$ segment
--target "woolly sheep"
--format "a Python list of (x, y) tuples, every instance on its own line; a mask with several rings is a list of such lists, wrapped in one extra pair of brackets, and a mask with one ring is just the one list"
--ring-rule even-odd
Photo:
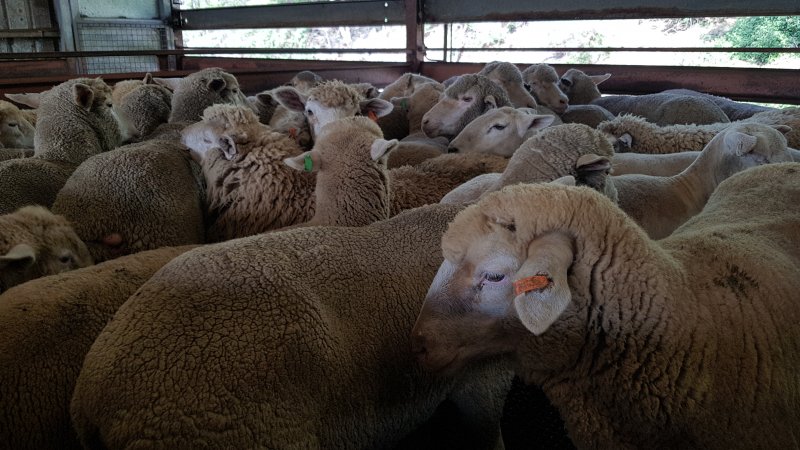
[(662, 92), (666, 93), (695, 96), (702, 97), (710, 100), (720, 107), (732, 122), (748, 118), (758, 113), (766, 111), (772, 111), (776, 109), (752, 104), (734, 101), (726, 98), (703, 93), (688, 89), (670, 89)]
[(3, 413), (0, 417), (0, 439), (5, 447), (47, 449), (81, 448), (70, 421), (69, 403), (84, 357), (94, 340), (122, 303), (162, 266), (188, 248), (179, 248), (165, 248), (128, 256), (112, 261), (52, 276), (37, 279), (15, 287), (0, 296), (0, 398), (4, 398)]
[(104, 261), (124, 255), (166, 246), (197, 244), (205, 242), (204, 212), (204, 193), (201, 187), (202, 179), (199, 168), (191, 160), (188, 150), (180, 144), (167, 141), (149, 140), (144, 142), (132, 144), (90, 158), (77, 168), (58, 193), (52, 207), (53, 211), (68, 218), (96, 261)]
[[(120, 308), (89, 350), (75, 388), (70, 412), (81, 442), (88, 447), (124, 448), (138, 443), (175, 448), (200, 446), (246, 448), (394, 448), (402, 438), (432, 416), (438, 405), (447, 399), (459, 425), (435, 442), (451, 444), (452, 448), (494, 448), (499, 438), (499, 417), (511, 375), (499, 363), (477, 366), (459, 378), (431, 377), (419, 370), (409, 351), (408, 331), (442, 255), (438, 249), (441, 233), (459, 208), (435, 204), (365, 227), (313, 227), (258, 235), (195, 249), (173, 259)], [(429, 432), (446, 434), (449, 427), (432, 427)]]
[(92, 155), (113, 149), (124, 140), (118, 121), (111, 108), (111, 89), (100, 79), (77, 78), (63, 83), (46, 92), (42, 97), (34, 138), (35, 152), (33, 157), (3, 161), (0, 166), (0, 214), (10, 213), (22, 206), (36, 204), (49, 207), (57, 194), (76, 166)]
[(301, 92), (294, 88), (286, 86), (277, 88), (272, 91), (274, 98), (289, 110), (304, 114), (310, 128), (312, 139), (325, 124), (341, 118), (354, 116), (359, 113), (364, 115), (373, 114), (378, 117), (388, 114), (392, 108), (391, 102), (376, 98), (366, 99), (357, 89), (338, 80), (334, 80), (321, 83), (305, 93)]
[(612, 175), (639, 174), (665, 177), (676, 175), (680, 173), (692, 164), (701, 153), (697, 151), (688, 151), (668, 154), (615, 153), (612, 159)]
[(559, 80), (558, 74), (553, 67), (545, 63), (529, 65), (522, 73), (523, 80), (529, 86), (533, 96), (537, 102), (549, 108), (558, 114), (563, 114), (567, 109), (569, 105), (569, 100), (566, 94), (563, 93), (558, 86)]
[[(421, 128), (422, 117), (431, 107), (437, 103), (444, 88), (442, 84), (428, 78), (414, 75), (401, 77), (380, 94), (379, 98), (388, 99), (393, 105), (392, 111), (376, 121), (384, 133), (384, 139), (402, 139), (413, 133), (418, 133), (424, 138)], [(388, 98), (383, 95), (390, 91), (396, 94)], [(399, 83), (405, 79), (406, 83)]]
[(577, 124), (565, 124), (546, 128), (524, 142), (515, 152), (502, 174), (489, 174), (478, 177), (450, 192), (442, 198), (442, 203), (469, 203), (477, 200), (480, 196), (512, 184), (546, 182), (568, 175), (575, 177), (579, 184), (587, 184), (605, 194), (616, 202), (617, 196), (613, 183), (607, 182), (608, 172), (611, 168), (610, 160), (613, 155), (613, 148), (603, 134), (585, 125)]
[(513, 186), (492, 195), (458, 215), (441, 241), (445, 260), (431, 286), (411, 335), (419, 360), (429, 369), (453, 375), (473, 361), (506, 356), (526, 382), (539, 385), (563, 416), (570, 437), (578, 448), (793, 448), (800, 433), (800, 400), (798, 396), (800, 348), (798, 290), (800, 286), (800, 209), (786, 207), (800, 200), (800, 163), (783, 163), (748, 169), (721, 183), (702, 212), (666, 239), (653, 242), (623, 211), (590, 189), (548, 185)]
[(284, 159), (284, 163), (295, 170), (316, 173), (315, 198), (315, 215), (302, 226), (326, 225), (347, 226), (364, 226), (377, 221), (389, 219), (390, 189), (386, 168), (386, 153), (397, 146), (398, 140), (384, 141), (380, 128), (371, 120), (362, 116), (337, 120), (322, 127), (313, 149), (294, 157)]
[(23, 149), (15, 148), (3, 148), (1, 143), (0, 145), (0, 161), (4, 161), (10, 159), (25, 158), (33, 156), (34, 151), (31, 147), (31, 149), (21, 148)]
[(601, 106), (613, 114), (618, 115), (628, 113), (640, 116), (658, 125), (689, 124), (709, 124), (730, 122), (727, 116), (715, 103), (708, 98), (664, 93), (642, 95), (621, 95), (601, 97), (593, 100), (592, 104)]
[(611, 74), (607, 73), (602, 75), (589, 75), (578, 69), (568, 69), (561, 77), (558, 84), (559, 89), (568, 97), (569, 105), (581, 105), (590, 104), (594, 100), (602, 96), (597, 86), (611, 77)]
[[(439, 156), (445, 153), (447, 146), (447, 139), (442, 137), (430, 138), (423, 133), (421, 125), (423, 115), (437, 103), (444, 87), (438, 83), (425, 83), (417, 88), (409, 97), (393, 98), (394, 110), (402, 111), (408, 130), (407, 135), (401, 139), (399, 145), (388, 155), (387, 168), (394, 168), (405, 165), (415, 165), (427, 159)], [(384, 129), (381, 120), (377, 123)]]
[(37, 109), (41, 101), (41, 97), (46, 91), (43, 92), (35, 93), (6, 93), (5, 97), (17, 103), (27, 106), (32, 109), (19, 109), (20, 113), (34, 128), (37, 120), (38, 113)]
[(500, 107), (486, 112), (465, 126), (463, 130), (450, 142), (447, 151), (451, 153), (489, 153), (507, 157), (511, 157), (516, 149), (526, 140), (542, 129), (553, 124), (562, 123), (556, 116), (535, 114), (535, 110), (524, 108)]
[(538, 105), (536, 100), (526, 88), (523, 79), (523, 74), (516, 65), (506, 62), (495, 61), (486, 64), (478, 74), (485, 76), (500, 85), (507, 93), (512, 105), (517, 108), (536, 108)]
[(422, 85), (429, 83), (439, 84), (438, 82), (428, 77), (412, 73), (405, 73), (393, 82), (386, 86), (380, 93), (378, 97), (385, 100), (390, 100), (395, 97), (409, 97)]
[(34, 124), (30, 123), (16, 106), (8, 102), (0, 100), (0, 144), (7, 148), (33, 148), (34, 144)]
[(260, 122), (269, 125), (272, 118), (280, 105), (272, 96), (271, 90), (267, 90), (253, 96), (248, 96), (247, 99), (256, 112)]
[(35, 278), (58, 273), (94, 264), (85, 245), (78, 237), (68, 221), (63, 217), (55, 215), (42, 206), (27, 206), (9, 214), (0, 215), (0, 293), (16, 285)]
[(193, 123), (199, 121), (205, 108), (214, 104), (231, 104), (245, 106), (252, 108), (244, 95), (239, 88), (239, 83), (233, 75), (219, 68), (205, 68), (182, 78), (172, 78), (168, 79), (154, 78), (157, 83), (165, 85), (173, 91), (171, 111), (169, 122), (186, 122)]
[(565, 112), (560, 115), (560, 119), (565, 123), (578, 123), (590, 126), (593, 128), (597, 128), (599, 124), (605, 121), (614, 120), (615, 116), (601, 106), (591, 104), (585, 105), (570, 105)]
[(766, 125), (756, 124), (734, 124), (713, 138), (696, 159), (686, 170), (672, 177), (661, 177), (633, 174), (613, 177), (613, 183), (618, 190), (618, 205), (655, 240), (668, 236), (679, 226), (691, 217), (699, 213), (718, 184), (735, 173), (756, 165), (792, 161), (786, 149), (786, 141), (781, 131)]
[(206, 236), (210, 242), (246, 236), (307, 221), (314, 215), (314, 192), (315, 174), (294, 171), (284, 165), (283, 160), (301, 154), (302, 150), (294, 140), (259, 123), (254, 113), (246, 108), (229, 105), (216, 105), (206, 109), (202, 121), (183, 130), (183, 143), (190, 148), (194, 158), (201, 163), (207, 186), (206, 201), (209, 215)]
[[(599, 125), (598, 129), (604, 131), (612, 138), (619, 140), (625, 146), (624, 150), (639, 153), (653, 153), (660, 154), (687, 151), (700, 151), (716, 134), (730, 126), (730, 123), (723, 123), (703, 125), (676, 125), (661, 127), (650, 123), (639, 117), (628, 115), (623, 115), (609, 122)], [(757, 123), (767, 125), (785, 125), (791, 127), (791, 131), (786, 133), (787, 145), (792, 148), (800, 147), (800, 108), (787, 108), (782, 110), (770, 111), (758, 113), (747, 119), (734, 123)]]
[(459, 77), (455, 82), (445, 89), (444, 94), (437, 104), (430, 109), (422, 118), (422, 129), (427, 136), (432, 138), (442, 136), (451, 139), (460, 133), (467, 124), (488, 110), (494, 108), (511, 105), (511, 103), (505, 90), (485, 76), (472, 74), (467, 74)]
[(119, 118), (121, 123), (127, 125), (130, 135), (139, 138), (145, 137), (153, 133), (158, 126), (168, 122), (171, 110), (172, 98), (172, 92), (165, 87), (154, 82), (149, 72), (143, 80), (128, 80), (116, 83), (112, 92), (113, 102), (113, 108)]

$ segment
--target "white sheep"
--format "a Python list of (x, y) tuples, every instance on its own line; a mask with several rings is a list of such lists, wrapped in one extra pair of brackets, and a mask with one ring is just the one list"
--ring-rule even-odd
[(233, 75), (219, 68), (205, 68), (182, 78), (153, 78), (156, 82), (170, 88), (173, 92), (169, 123), (197, 122), (205, 109), (213, 104), (231, 104), (252, 107), (240, 89), (238, 81)]
[(800, 196), (800, 163), (783, 163), (748, 169), (721, 183), (702, 212), (666, 239), (655, 242), (609, 200), (589, 189), (549, 185), (512, 186), (489, 196), (461, 213), (450, 225), (441, 243), (445, 260), (431, 286), (411, 335), (419, 360), (430, 370), (455, 375), (464, 367), (488, 358), (507, 357), (526, 382), (539, 385), (564, 418), (568, 433), (577, 448), (700, 448), (709, 449), (794, 448), (800, 431), (800, 399), (796, 388), (800, 383), (800, 303), (796, 302), (800, 283), (800, 209), (792, 207)]
[(147, 73), (143, 80), (127, 80), (116, 83), (112, 92), (113, 104), (113, 109), (130, 136), (137, 138), (143, 138), (153, 133), (159, 125), (167, 123), (171, 112), (172, 94), (170, 90), (154, 81), (151, 74)]
[(735, 173), (757, 165), (792, 161), (786, 149), (786, 141), (782, 133), (787, 127), (783, 127), (780, 131), (767, 125), (742, 123), (732, 125), (712, 139), (692, 164), (677, 175), (666, 177), (633, 174), (611, 177), (617, 190), (619, 206), (655, 240), (668, 236), (680, 225), (701, 211), (718, 184)]
[(259, 122), (254, 113), (248, 109), (232, 105), (216, 105), (206, 109), (202, 121), (185, 128), (182, 133), (182, 141), (191, 151), (194, 159), (200, 163), (207, 186), (206, 201), (208, 211), (207, 238), (210, 242), (241, 237), (308, 221), (314, 214), (314, 192), (315, 174), (295, 171), (284, 165), (283, 160), (301, 154), (303, 150), (295, 141), (285, 134), (276, 132)]
[(48, 207), (52, 204), (58, 192), (77, 166), (90, 156), (110, 150), (121, 144), (124, 138), (119, 122), (112, 109), (111, 90), (101, 79), (78, 78), (63, 83), (45, 92), (41, 97), (34, 137), (34, 156), (29, 158), (13, 159), (0, 162), (0, 214), (9, 213), (23, 206), (36, 204)]
[(0, 294), (14, 286), (35, 278), (67, 271), (93, 264), (93, 261), (86, 247), (76, 234), (70, 224), (64, 217), (56, 215), (41, 206), (27, 206), (8, 214), (0, 215)]
[(9, 148), (25, 149), (34, 147), (34, 123), (32, 123), (23, 115), (21, 110), (11, 103), (0, 100), (0, 145)]
[(385, 141), (378, 125), (366, 117), (350, 117), (331, 122), (324, 126), (318, 135), (313, 149), (296, 156), (284, 159), (284, 163), (295, 170), (316, 173), (314, 216), (302, 226), (328, 225), (347, 226), (364, 226), (377, 221), (388, 219), (390, 212), (390, 188), (386, 167), (386, 154), (398, 145), (398, 140)]
[(470, 122), (450, 143), (447, 149), (448, 153), (488, 153), (507, 157), (511, 157), (516, 149), (524, 142), (542, 129), (551, 125), (558, 125), (562, 121), (555, 115), (536, 115), (536, 111), (528, 108), (514, 108), (506, 106), (490, 110)]
[(657, 93), (642, 95), (622, 95), (608, 96), (594, 99), (591, 104), (601, 106), (614, 115), (627, 114), (632, 114), (642, 117), (658, 125), (691, 124), (710, 124), (730, 122), (726, 114), (712, 101), (703, 97), (666, 93)]
[(578, 123), (587, 125), (593, 128), (598, 128), (599, 124), (605, 121), (614, 120), (615, 116), (603, 107), (592, 104), (580, 104), (576, 105), (570, 105), (565, 112), (560, 115), (561, 120), (565, 123)]
[(662, 92), (676, 94), (696, 96), (707, 98), (719, 106), (728, 117), (731, 122), (745, 119), (761, 112), (772, 111), (777, 108), (773, 108), (746, 103), (734, 101), (727, 98), (703, 93), (688, 89), (670, 89)]
[[(388, 155), (387, 168), (393, 168), (400, 167), (404, 165), (415, 165), (427, 159), (439, 156), (445, 153), (447, 146), (447, 139), (442, 137), (428, 138), (422, 130), (422, 117), (437, 103), (444, 88), (440, 83), (422, 83), (409, 97), (395, 97), (391, 99), (394, 106), (393, 112), (398, 111), (406, 122), (408, 131), (405, 136), (401, 138), (398, 146)], [(378, 122), (382, 130), (386, 129), (381, 118)]]
[[(364, 227), (312, 227), (258, 235), (194, 249), (174, 259), (153, 276), (114, 316), (87, 354), (74, 390), (70, 413), (82, 444), (102, 443), (110, 449), (142, 444), (178, 448), (199, 446), (245, 448), (433, 448), (444, 443), (453, 448), (498, 448), (500, 414), (511, 377), (500, 362), (476, 367), (458, 378), (428, 376), (417, 366), (410, 351), (408, 332), (440, 260), (440, 235), (460, 207), (433, 205)], [(447, 426), (432, 426), (425, 434), (430, 440), (411, 442), (402, 439), (424, 424), (445, 400), (449, 404), (440, 411)]]
[(607, 73), (602, 75), (589, 75), (578, 69), (573, 68), (566, 71), (559, 80), (558, 86), (563, 93), (567, 95), (570, 105), (581, 105), (590, 104), (594, 100), (602, 96), (597, 86), (611, 77), (611, 74)]
[(385, 100), (390, 100), (395, 97), (409, 97), (421, 86), (428, 83), (432, 83), (439, 84), (436, 80), (419, 74), (409, 73), (405, 73), (393, 82), (386, 86), (380, 93), (378, 97)]
[(538, 106), (537, 101), (526, 88), (522, 73), (516, 65), (508, 62), (495, 61), (486, 64), (477, 75), (483, 75), (500, 85), (507, 93), (512, 105), (517, 108), (535, 108)]
[(528, 85), (533, 96), (538, 103), (549, 108), (559, 115), (564, 113), (568, 109), (569, 103), (569, 99), (566, 94), (562, 92), (558, 85), (559, 81), (558, 75), (553, 67), (544, 63), (539, 64), (532, 64), (522, 71), (523, 80)]
[(30, 281), (15, 287), (0, 295), (0, 398), (17, 400), (4, 402), (3, 407), (4, 414), (0, 416), (0, 438), (5, 446), (16, 448), (59, 449), (80, 447), (69, 417), (69, 403), (84, 357), (95, 339), (123, 302), (160, 268), (171, 259), (190, 248), (165, 248), (123, 257), (116, 260)]
[(679, 174), (693, 163), (701, 153), (698, 151), (689, 151), (669, 154), (615, 153), (612, 159), (612, 175), (639, 174), (665, 177)]

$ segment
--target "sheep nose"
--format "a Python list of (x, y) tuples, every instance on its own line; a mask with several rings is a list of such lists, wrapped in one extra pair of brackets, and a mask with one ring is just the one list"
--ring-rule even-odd
[(447, 149), (447, 153), (459, 153), (459, 149), (457, 147), (449, 146)]
[(427, 352), (426, 343), (426, 337), (421, 333), (414, 333), (412, 336), (412, 352), (415, 356), (420, 357), (424, 356)]

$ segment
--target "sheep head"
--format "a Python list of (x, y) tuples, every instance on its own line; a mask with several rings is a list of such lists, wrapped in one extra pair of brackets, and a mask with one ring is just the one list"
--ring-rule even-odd
[(8, 102), (0, 101), (0, 144), (8, 148), (33, 148), (34, 132), (34, 126), (25, 118), (17, 107)]
[(569, 98), (559, 87), (559, 78), (554, 68), (547, 64), (534, 64), (525, 69), (522, 73), (524, 82), (528, 85), (536, 101), (551, 109), (556, 113), (561, 114), (565, 112), (569, 105)]
[(448, 153), (489, 153), (507, 157), (511, 156), (514, 152), (524, 141), (530, 131), (547, 127), (555, 120), (555, 116), (539, 115), (530, 113), (531, 110), (508, 107), (502, 107), (491, 110), (480, 116), (465, 126), (463, 130), (452, 140), (448, 148)]
[(588, 75), (577, 69), (570, 69), (564, 73), (559, 81), (558, 86), (562, 92), (566, 94), (571, 104), (588, 104), (595, 99), (602, 96), (597, 86), (611, 77), (611, 74), (595, 75)]
[(259, 122), (258, 118), (250, 108), (241, 106), (220, 104), (208, 107), (203, 114), (203, 120), (184, 128), (181, 132), (181, 142), (190, 149), (190, 154), (195, 161), (201, 162), (208, 152), (216, 149), (222, 152), (226, 159), (231, 160), (238, 155), (244, 155), (250, 150), (246, 143), (253, 137), (265, 131), (265, 126)]
[(487, 77), (499, 85), (506, 91), (513, 106), (519, 108), (525, 107), (530, 108), (534, 108), (538, 106), (535, 98), (526, 89), (522, 74), (515, 64), (504, 62), (495, 61), (488, 64), (478, 73)]

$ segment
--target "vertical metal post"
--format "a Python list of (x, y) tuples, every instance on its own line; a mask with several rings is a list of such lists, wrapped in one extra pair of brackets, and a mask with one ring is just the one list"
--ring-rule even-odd
[(407, 37), (407, 43), (406, 47), (407, 53), (407, 63), (409, 66), (409, 72), (418, 73), (424, 57), (423, 26), (421, 18), (421, 9), (419, 0), (404, 0)]

